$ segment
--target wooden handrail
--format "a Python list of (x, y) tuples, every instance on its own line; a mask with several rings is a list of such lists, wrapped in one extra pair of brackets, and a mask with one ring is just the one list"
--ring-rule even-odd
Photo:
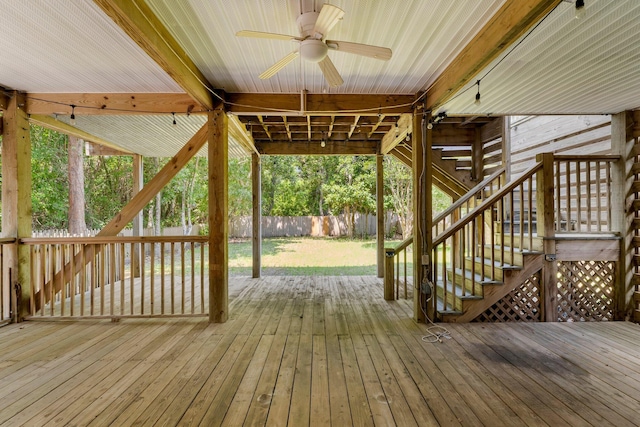
[(473, 188), (444, 211), (439, 214), (431, 221), (435, 224), (443, 220), (447, 216), (452, 214), (455, 210), (459, 208), (473, 197), (480, 191), (486, 187), (486, 186), (505, 172), (505, 167), (500, 167), (491, 175), (475, 186)]
[(394, 253), (394, 254), (403, 250), (409, 246), (413, 243), (413, 236), (411, 236), (399, 243), (397, 246), (393, 247), (385, 247), (385, 252)]
[(15, 238), (0, 238), (0, 244), (11, 244), (16, 242), (18, 240)]
[(440, 244), (460, 230), (469, 222), (483, 213), (486, 209), (494, 204), (531, 177), (535, 173), (542, 168), (542, 163), (537, 163), (516, 180), (508, 184), (501, 188), (495, 193), (485, 200), (467, 215), (450, 226), (447, 230), (436, 237), (433, 242), (434, 247)]
[(601, 155), (554, 155), (554, 161), (616, 161), (622, 158), (620, 155), (609, 155), (603, 154)]
[(63, 237), (23, 238), (18, 241), (22, 244), (32, 245), (43, 244), (100, 244), (123, 243), (176, 243), (185, 242), (208, 243), (208, 236), (143, 236), (127, 237), (123, 236), (111, 237), (99, 237)]

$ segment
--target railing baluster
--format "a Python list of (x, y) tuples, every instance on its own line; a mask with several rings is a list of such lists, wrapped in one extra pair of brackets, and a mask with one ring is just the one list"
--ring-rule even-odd
[(190, 250), (191, 272), (191, 314), (195, 314), (195, 244), (194, 241), (190, 242)]
[[(528, 206), (528, 211), (529, 233), (529, 243), (528, 250), (533, 250), (533, 194), (534, 196), (533, 187), (533, 177), (531, 176), (528, 180), (528, 192), (527, 196)], [(537, 232), (537, 227), (536, 230)]]
[(446, 252), (447, 245), (445, 240), (442, 244), (442, 254), (443, 260), (442, 265), (443, 297), (443, 310), (447, 310), (448, 306), (447, 301), (447, 290), (448, 292), (447, 285), (447, 262), (449, 257), (447, 257)]
[(399, 299), (399, 288), (400, 284), (399, 277), (400, 273), (399, 262), (400, 260), (396, 253), (394, 257), (396, 262), (396, 268), (395, 266), (396, 271), (395, 284), (395, 300)]
[(181, 278), (182, 282), (181, 285), (181, 313), (184, 314), (185, 312), (185, 257), (184, 250), (185, 246), (184, 242), (180, 242), (181, 269)]
[(587, 232), (592, 232), (593, 231), (591, 226), (592, 222), (592, 210), (591, 195), (592, 193), (591, 188), (592, 184), (591, 173), (591, 161), (586, 161), (586, 189), (587, 193), (586, 198), (587, 207), (586, 205), (587, 213)]
[[(523, 249), (524, 239), (525, 212), (524, 209), (524, 183), (525, 182), (521, 183), (519, 188), (520, 192), (519, 202), (518, 204), (519, 208), (520, 228), (519, 250), (522, 254)], [(527, 223), (527, 227), (530, 229), (531, 226), (530, 223)]]
[(116, 271), (116, 245), (117, 244), (113, 243), (109, 245), (109, 260), (108, 277), (110, 288), (110, 315), (113, 316), (115, 312), (115, 293)]
[(205, 309), (205, 244), (201, 242), (200, 249), (201, 257), (200, 270), (201, 274), (200, 281), (200, 287), (201, 309), (201, 314), (203, 314)]
[[(562, 217), (561, 206), (562, 208), (561, 193), (561, 162), (555, 162), (555, 179), (556, 183), (555, 187), (556, 199), (556, 217), (555, 232), (561, 232)], [(537, 213), (538, 216), (544, 213)], [(565, 209), (567, 204), (565, 199)]]
[(406, 247), (403, 251), (404, 257), (404, 298), (407, 299), (407, 252)]
[[(61, 316), (65, 317), (66, 301), (66, 291), (67, 289), (66, 278), (63, 273), (60, 277), (60, 299), (61, 303), (60, 304)], [(59, 270), (66, 262), (66, 253), (67, 245), (60, 245), (59, 257), (61, 262), (57, 269)]]
[(601, 177), (602, 171), (601, 166), (601, 162), (597, 160), (596, 165), (596, 182), (597, 196), (596, 200), (597, 206), (597, 228), (598, 232), (602, 231), (602, 205), (601, 207), (602, 202), (601, 197), (602, 199), (602, 188)]
[(70, 278), (69, 282), (70, 298), (70, 314), (73, 318), (75, 312), (74, 308), (75, 304), (76, 286), (75, 261), (75, 245), (73, 244), (68, 245), (69, 258), (68, 262), (70, 266)]
[(157, 242), (150, 245), (150, 313), (152, 316), (155, 312), (154, 310), (155, 304), (155, 255)]
[(170, 245), (171, 252), (170, 257), (170, 273), (171, 271), (170, 282), (171, 287), (170, 289), (171, 293), (170, 298), (171, 296), (171, 314), (175, 314), (175, 257), (174, 250), (175, 252), (174, 242), (171, 242)]
[(161, 288), (161, 314), (165, 314), (165, 245), (163, 241), (160, 245), (160, 261), (161, 265), (160, 266)]
[(140, 314), (143, 315), (145, 314), (144, 306), (145, 308), (145, 291), (146, 283), (145, 279), (146, 257), (145, 253), (146, 249), (146, 243), (142, 242), (138, 244), (139, 248), (139, 253), (138, 251), (139, 256), (138, 260), (140, 273), (140, 291), (141, 293)]
[(80, 316), (84, 317), (85, 313), (85, 300), (86, 294), (85, 296), (86, 290), (86, 264), (85, 245), (80, 245), (79, 252), (81, 260), (81, 264), (83, 267), (80, 273), (80, 290), (81, 294), (80, 307)]
[(53, 316), (54, 314), (54, 307), (55, 291), (54, 293), (55, 286), (55, 282), (54, 278), (55, 278), (56, 265), (55, 258), (56, 254), (55, 245), (51, 245), (50, 252), (50, 279), (49, 281), (51, 285), (49, 289), (50, 295), (50, 315)]
[(120, 315), (124, 315), (125, 311), (125, 267), (124, 263), (125, 257), (125, 247), (124, 243), (119, 244), (120, 260), (120, 275), (119, 279), (120, 285)]
[[(134, 313), (135, 298), (134, 283), (135, 277), (134, 270), (134, 266), (137, 264), (139, 268), (139, 259), (134, 261), (135, 254), (135, 250), (134, 243), (130, 243), (130, 260), (129, 267), (130, 289), (130, 295), (129, 299), (130, 303), (130, 314), (133, 315)], [(125, 245), (123, 242), (123, 247), (122, 249), (123, 255), (122, 261), (123, 267), (125, 263), (124, 254), (124, 249)], [(124, 267), (123, 268), (123, 276), (122, 280), (124, 280)]]
[(611, 162), (606, 162), (606, 196), (607, 218), (607, 230), (611, 230), (612, 211), (611, 206), (611, 196), (612, 192), (611, 185)]
[(576, 168), (576, 184), (577, 192), (576, 197), (577, 219), (577, 231), (581, 231), (582, 217), (582, 198), (581, 194), (582, 192), (581, 169), (581, 162), (577, 161), (575, 162)]
[(565, 168), (565, 181), (566, 179), (565, 185), (566, 189), (567, 209), (566, 228), (566, 232), (571, 231), (571, 218), (573, 217), (572, 212), (572, 206), (571, 199), (572, 201), (571, 193), (570, 162), (567, 160)]

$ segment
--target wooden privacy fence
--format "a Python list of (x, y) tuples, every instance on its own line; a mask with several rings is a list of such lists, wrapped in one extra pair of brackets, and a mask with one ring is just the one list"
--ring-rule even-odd
[[(286, 237), (309, 236), (317, 237), (330, 236), (347, 236), (347, 222), (344, 214), (335, 216), (262, 216), (262, 237)], [(231, 218), (229, 225), (229, 237), (236, 238), (250, 238), (252, 234), (252, 217), (245, 217)], [(376, 216), (355, 213), (355, 235), (376, 235)], [(401, 233), (396, 215), (388, 211), (385, 215), (385, 234), (389, 235), (396, 226), (397, 232)]]
[[(21, 239), (21, 243), (30, 246), (31, 290), (30, 314), (32, 318), (41, 317), (73, 318), (92, 317), (110, 317), (208, 316), (208, 295), (207, 274), (208, 258), (206, 254), (208, 237), (187, 236), (181, 237), (42, 238)], [(125, 253), (148, 254), (142, 257), (127, 257)]]

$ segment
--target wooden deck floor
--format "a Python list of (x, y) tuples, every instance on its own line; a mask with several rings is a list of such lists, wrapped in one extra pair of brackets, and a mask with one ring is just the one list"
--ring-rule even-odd
[(483, 324), (447, 325), (452, 337), (437, 344), (422, 341), (426, 327), (410, 321), (410, 302), (384, 302), (381, 281), (364, 277), (272, 277), (258, 280), (232, 278), (240, 292), (232, 301), (231, 321), (222, 325), (209, 325), (204, 319), (128, 319), (115, 323), (104, 320), (43, 322), (29, 322), (0, 328), (0, 425), (64, 426), (147, 425), (297, 425), (502, 426), (526, 425), (617, 426), (640, 425), (640, 326), (628, 323), (548, 324)]

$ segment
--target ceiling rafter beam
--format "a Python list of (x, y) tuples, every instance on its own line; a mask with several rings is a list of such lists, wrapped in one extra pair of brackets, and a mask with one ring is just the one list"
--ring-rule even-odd
[(333, 131), (335, 120), (336, 115), (331, 115), (330, 118), (331, 116), (327, 138), (331, 138)]
[(213, 110), (215, 103), (209, 90), (211, 85), (171, 34), (143, 0), (93, 0), (97, 5), (134, 41), (189, 95), (203, 107)]
[(54, 114), (66, 115), (70, 114), (70, 105), (74, 105), (76, 115), (120, 115), (143, 114), (202, 114), (206, 113), (206, 109), (198, 105), (190, 95), (182, 93), (27, 93), (25, 111), (29, 114), (49, 115)]
[(361, 116), (360, 115), (356, 115), (353, 123), (350, 127), (349, 133), (348, 134), (348, 138), (352, 138), (351, 137), (357, 127), (358, 123), (359, 120)]
[(287, 121), (287, 116), (283, 116), (283, 121), (286, 131), (289, 141), (292, 142), (292, 135), (290, 127), (288, 122)]
[(371, 130), (368, 134), (368, 138), (372, 138), (371, 137), (375, 132), (378, 128), (383, 122), (386, 116), (387, 115), (381, 114), (379, 114), (378, 119), (378, 121), (373, 125)]
[(333, 142), (322, 147), (320, 143), (299, 143), (293, 144), (286, 142), (257, 142), (256, 147), (259, 153), (263, 155), (373, 155), (377, 154), (377, 143), (374, 141), (351, 141), (349, 142), (343, 141), (341, 142)]
[(411, 132), (413, 127), (412, 114), (402, 114), (396, 123), (384, 136), (381, 143), (381, 153), (386, 155), (402, 141), (405, 140), (406, 136)]
[(258, 115), (299, 116), (305, 114), (309, 114), (313, 116), (352, 116), (356, 114), (363, 116), (376, 116), (380, 114), (396, 114), (407, 113), (412, 111), (411, 103), (416, 99), (414, 95), (331, 94), (306, 94), (306, 111), (300, 111), (300, 94), (248, 93), (226, 93), (227, 111), (239, 115)]
[(428, 89), (426, 96), (427, 109), (435, 111), (439, 108), (467, 84), (475, 78), (477, 74), (501, 54), (521, 36), (557, 6), (563, 0), (519, 0), (517, 1), (507, 1), (491, 18), (487, 23), (453, 60)]
[(257, 115), (258, 119), (265, 133), (269, 139), (269, 140), (273, 140), (271, 133), (269, 130), (269, 126), (265, 124), (264, 119), (262, 115)]
[(250, 131), (247, 130), (244, 124), (240, 121), (238, 117), (230, 114), (228, 114), (228, 132), (229, 136), (235, 140), (245, 152), (246, 154), (250, 154), (254, 152), (258, 153), (255, 146), (255, 142), (252, 136)]

